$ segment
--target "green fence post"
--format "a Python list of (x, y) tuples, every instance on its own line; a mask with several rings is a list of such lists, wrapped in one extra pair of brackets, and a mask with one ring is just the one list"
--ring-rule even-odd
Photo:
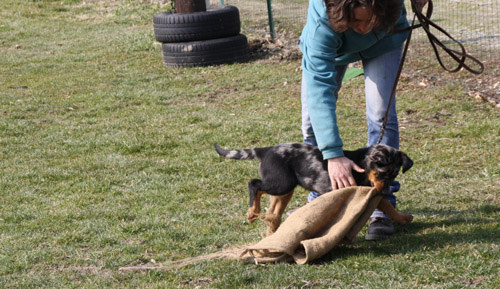
[(272, 9), (271, 0), (267, 0), (268, 17), (269, 21), (270, 34), (272, 39), (276, 38), (275, 37), (274, 29), (274, 25), (272, 13)]

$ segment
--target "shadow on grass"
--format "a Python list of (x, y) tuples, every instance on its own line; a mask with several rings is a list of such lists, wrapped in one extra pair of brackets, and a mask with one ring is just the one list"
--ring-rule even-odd
[(435, 216), (436, 221), (415, 221), (405, 226), (396, 226), (396, 233), (388, 240), (377, 242), (364, 241), (364, 234), (359, 233), (357, 243), (353, 245), (342, 245), (335, 248), (323, 257), (311, 263), (313, 265), (323, 265), (339, 259), (345, 259), (354, 256), (358, 256), (369, 255), (374, 257), (395, 255), (415, 252), (420, 250), (431, 251), (442, 248), (450, 247), (455, 247), (460, 244), (479, 243), (497, 243), (500, 238), (500, 220), (494, 216), (500, 214), (500, 205), (494, 205), (490, 204), (468, 210), (449, 210), (445, 211), (429, 210), (424, 210), (418, 211), (419, 215)]

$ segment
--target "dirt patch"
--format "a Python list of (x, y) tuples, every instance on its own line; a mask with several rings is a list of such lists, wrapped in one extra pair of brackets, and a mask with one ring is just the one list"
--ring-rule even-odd
[(480, 99), (488, 102), (500, 109), (500, 76), (496, 75), (485, 75), (478, 79), (470, 79), (466, 80), (466, 84), (469, 89), (468, 94), (475, 97), (476, 99)]
[(250, 58), (253, 60), (264, 60), (273, 62), (286, 61), (293, 61), (301, 59), (302, 55), (298, 46), (298, 39), (296, 35), (292, 33), (282, 32), (279, 37), (273, 39), (269, 34), (264, 37), (252, 36), (253, 35), (248, 36), (248, 39), (250, 51)]
[(423, 50), (418, 49), (413, 51), (406, 63), (403, 72), (403, 76), (418, 79), (420, 86), (435, 85), (439, 85), (445, 83), (456, 83), (462, 85), (467, 94), (479, 100), (487, 102), (500, 109), (500, 60), (494, 59), (487, 61), (483, 61), (485, 68), (484, 72), (478, 75), (469, 72), (463, 69), (455, 73), (450, 73), (441, 68), (437, 63), (433, 54), (425, 55), (422, 52)]

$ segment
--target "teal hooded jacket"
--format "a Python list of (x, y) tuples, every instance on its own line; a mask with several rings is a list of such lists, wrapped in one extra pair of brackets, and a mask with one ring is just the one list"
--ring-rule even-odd
[[(348, 64), (359, 60), (373, 58), (400, 47), (407, 38), (407, 33), (389, 33), (375, 29), (371, 32), (363, 35), (355, 32), (351, 29), (341, 33), (332, 30), (329, 23), (324, 0), (310, 0), (308, 9), (307, 22), (300, 37), (299, 46), (303, 55), (302, 61), (303, 81), (305, 81), (307, 106), (318, 147), (322, 152), (324, 159), (339, 157), (343, 156), (343, 143), (339, 134), (336, 117), (336, 104), (337, 100), (334, 93), (337, 89), (335, 66)], [(406, 17), (406, 9), (402, 4), (401, 15), (394, 27), (395, 31), (409, 26)]]

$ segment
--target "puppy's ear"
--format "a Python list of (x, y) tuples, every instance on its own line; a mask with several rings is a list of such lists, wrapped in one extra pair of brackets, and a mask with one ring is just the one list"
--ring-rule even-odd
[(400, 152), (401, 154), (402, 161), (403, 173), (404, 173), (410, 169), (412, 167), (414, 163), (413, 162), (404, 152)]

